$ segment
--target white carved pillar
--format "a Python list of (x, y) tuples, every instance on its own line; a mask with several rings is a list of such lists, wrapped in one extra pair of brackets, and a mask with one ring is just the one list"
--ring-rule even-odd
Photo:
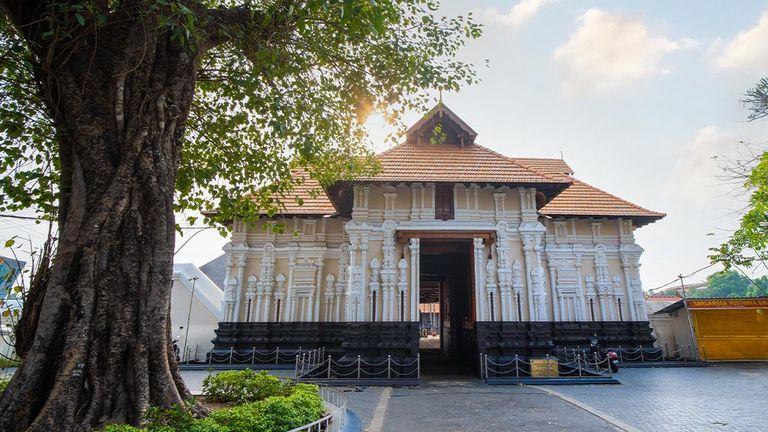
[(558, 288), (557, 279), (557, 275), (556, 262), (552, 257), (548, 257), (547, 264), (549, 270), (550, 278), (550, 283), (551, 291), (553, 295), (553, 313), (554, 321), (561, 321), (562, 319), (561, 313), (562, 309), (562, 295)]
[[(381, 268), (382, 292), (381, 300), (382, 304), (382, 321), (393, 321), (395, 318), (395, 294), (397, 282), (397, 274), (395, 256), (395, 230), (396, 226), (394, 222), (387, 220), (382, 225), (384, 233), (384, 238), (382, 248), (383, 260)], [(394, 192), (390, 198), (393, 201), (392, 206), (394, 206)]]
[(277, 322), (281, 321), (281, 316), (284, 316), (284, 311), (286, 307), (286, 300), (285, 285), (286, 277), (280, 272), (275, 279), (276, 283), (275, 294), (275, 307), (274, 320)]
[(326, 322), (331, 322), (335, 320), (334, 315), (334, 305), (336, 301), (336, 297), (335, 276), (330, 272), (325, 279), (325, 289), (324, 293), (325, 297), (324, 308), (324, 315), (322, 319)]
[(512, 267), (512, 282), (514, 309), (514, 316), (516, 321), (523, 321), (522, 304), (523, 295), (522, 297), (523, 285), (524, 287), (522, 276), (522, 267), (518, 260), (514, 260)]
[[(506, 221), (499, 221), (496, 226), (497, 239), (496, 244), (496, 254), (499, 292), (500, 313), (502, 321), (511, 321), (514, 313), (512, 286), (512, 269), (509, 261), (510, 247), (509, 233), (508, 230), (509, 226)], [(500, 198), (498, 193), (494, 195), (499, 206), (499, 210), (503, 212), (503, 196), (506, 195), (502, 193)]]
[(310, 295), (310, 305), (311, 309), (309, 321), (314, 322), (320, 321), (320, 306), (322, 295), (322, 288), (324, 260), (323, 258), (316, 258), (314, 263), (316, 270), (316, 288)]
[(629, 311), (629, 315), (628, 320), (633, 321), (638, 320), (636, 311), (635, 310), (635, 300), (634, 296), (631, 272), (635, 266), (633, 257), (626, 252), (624, 246), (622, 246), (620, 252), (621, 265), (623, 273), (627, 295), (627, 304)]
[(359, 284), (360, 282), (360, 289), (358, 303), (360, 306), (358, 309), (359, 316), (357, 321), (365, 321), (365, 308), (361, 307), (366, 303), (367, 281), (367, 257), (369, 237), (367, 233), (363, 233), (360, 238), (360, 245), (359, 247), (361, 255), (361, 262), (359, 267), (360, 275)]
[(419, 307), (420, 276), (419, 272), (420, 250), (420, 240), (417, 238), (411, 238), (409, 241), (409, 248), (411, 263), (411, 285), (410, 302), (410, 321), (419, 321), (419, 314), (418, 305)]
[(380, 287), (379, 277), (380, 273), (380, 264), (377, 258), (374, 257), (370, 262), (370, 271), (371, 269), (369, 288), (369, 299), (370, 321), (379, 321), (383, 318), (377, 313), (379, 308), (378, 304), (381, 300), (379, 295)]
[(399, 278), (398, 281), (398, 290), (396, 302), (397, 303), (396, 310), (398, 310), (396, 319), (400, 321), (405, 321), (406, 309), (406, 297), (408, 283), (407, 280), (407, 262), (405, 258), (401, 258), (398, 263)]
[(357, 262), (357, 255), (359, 243), (359, 240), (357, 236), (350, 236), (349, 256), (348, 275), (348, 288), (345, 297), (345, 315), (347, 321), (360, 321), (358, 314), (359, 306), (359, 302), (360, 280), (359, 282), (360, 273)]
[(297, 300), (293, 289), (295, 268), (296, 262), (295, 253), (292, 253), (289, 259), (289, 272), (287, 284), (286, 298), (285, 317), (285, 322), (292, 322), (296, 320), (295, 311), (296, 313), (296, 304)]
[(478, 320), (487, 321), (490, 319), (489, 305), (485, 302), (487, 302), (488, 295), (485, 289), (483, 274), (484, 267), (483, 265), (484, 251), (483, 238), (473, 238), (473, 245), (474, 267), (475, 279), (474, 283), (476, 294), (476, 309), (475, 313)]
[(350, 248), (348, 244), (342, 244), (339, 251), (339, 276), (336, 285), (335, 307), (334, 316), (334, 321), (341, 322), (344, 315), (345, 298), (345, 294), (348, 288), (349, 266)]
[(488, 307), (482, 308), (487, 310), (489, 320), (492, 321), (500, 320), (502, 321), (506, 320), (503, 315), (504, 312), (500, 313), (497, 311), (503, 311), (503, 307), (501, 307), (502, 300), (497, 292), (496, 277), (495, 279), (496, 267), (493, 259), (488, 259), (486, 265), (485, 280), (486, 302)]
[(245, 322), (250, 322), (254, 320), (252, 318), (254, 314), (257, 318), (261, 308), (261, 303), (262, 297), (261, 293), (258, 293), (258, 300), (257, 302), (257, 284), (258, 280), (255, 275), (250, 275), (248, 278), (248, 287), (245, 296), (246, 302)]
[(233, 321), (240, 321), (240, 309), (242, 301), (244, 288), (242, 283), (245, 281), (244, 277), (244, 273), (246, 262), (246, 256), (244, 254), (235, 256), (236, 274), (236, 279), (238, 283), (236, 287), (235, 299), (235, 303), (233, 313)]

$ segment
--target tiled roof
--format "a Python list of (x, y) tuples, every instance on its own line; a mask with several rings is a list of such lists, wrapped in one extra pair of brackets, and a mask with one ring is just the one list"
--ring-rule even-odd
[(382, 170), (374, 176), (358, 179), (372, 181), (403, 182), (413, 181), (418, 182), (475, 182), (529, 184), (568, 184), (570, 180), (537, 172), (520, 164), (509, 158), (477, 144), (470, 144), (462, 146), (447, 144), (420, 144), (404, 143), (377, 155)]
[(542, 158), (517, 158), (510, 158), (518, 163), (536, 171), (548, 174), (563, 174), (570, 175), (574, 173), (571, 167), (562, 159)]
[[(278, 213), (282, 215), (332, 215), (336, 213), (336, 210), (320, 183), (312, 178), (303, 170), (295, 170), (291, 173), (295, 183), (299, 183), (291, 191), (280, 197), (280, 201), (283, 206)], [(300, 199), (304, 201), (299, 205)]]
[(530, 158), (513, 158), (519, 163), (542, 173), (569, 178), (573, 183), (538, 211), (546, 216), (617, 217), (642, 218), (645, 223), (663, 218), (666, 214), (648, 210), (572, 177), (573, 171), (562, 159)]
[(539, 210), (541, 214), (552, 216), (575, 216), (630, 217), (642, 217), (656, 219), (663, 218), (665, 214), (648, 210), (573, 178), (573, 183), (566, 189)]

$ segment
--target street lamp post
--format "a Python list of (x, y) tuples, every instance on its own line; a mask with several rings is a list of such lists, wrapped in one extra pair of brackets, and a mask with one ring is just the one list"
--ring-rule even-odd
[(188, 363), (187, 352), (187, 348), (189, 329), (191, 317), (192, 303), (195, 295), (196, 281), (200, 278), (194, 277), (187, 280), (192, 281), (192, 290), (188, 309), (188, 313), (185, 331), (185, 336), (183, 348), (184, 350), (183, 357)]
[(690, 333), (691, 339), (691, 343), (695, 348), (698, 356), (698, 351), (696, 338), (693, 326), (691, 319), (691, 313), (688, 308), (686, 291), (685, 286), (683, 280), (685, 276), (679, 275), (678, 277), (680, 280), (683, 300)]

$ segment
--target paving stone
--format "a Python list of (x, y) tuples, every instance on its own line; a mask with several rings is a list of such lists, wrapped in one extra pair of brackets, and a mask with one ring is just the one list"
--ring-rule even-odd
[(747, 432), (768, 430), (768, 363), (729, 363), (703, 368), (676, 368), (622, 369), (617, 376), (623, 385), (581, 386), (543, 386), (586, 404), (618, 419), (642, 431), (698, 432), (709, 431), (732, 431)]

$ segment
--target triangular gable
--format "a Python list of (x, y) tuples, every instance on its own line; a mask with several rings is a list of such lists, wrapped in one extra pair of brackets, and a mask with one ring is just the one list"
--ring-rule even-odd
[(414, 144), (428, 143), (435, 126), (439, 124), (448, 130), (452, 130), (457, 137), (457, 142), (452, 142), (449, 144), (460, 145), (466, 145), (474, 143), (477, 133), (465, 122), (441, 101), (406, 131), (406, 141)]

